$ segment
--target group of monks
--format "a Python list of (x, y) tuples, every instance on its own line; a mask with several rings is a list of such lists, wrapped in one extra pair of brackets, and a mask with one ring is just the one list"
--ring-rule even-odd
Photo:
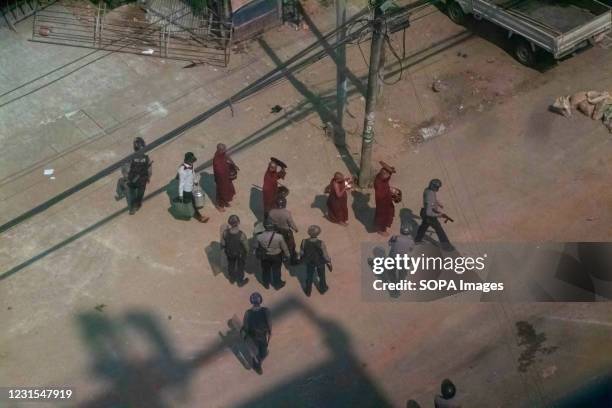
[[(374, 224), (377, 232), (382, 235), (388, 235), (387, 229), (392, 225), (395, 211), (394, 203), (401, 200), (401, 193), (399, 189), (390, 186), (390, 181), (391, 175), (395, 173), (395, 169), (384, 162), (380, 162), (382, 166), (374, 181), (375, 205), (375, 211)], [(351, 177), (345, 177), (341, 172), (336, 172), (325, 191), (328, 195), (327, 204), (327, 217), (329, 221), (345, 226), (348, 225), (348, 191), (352, 189), (354, 181)]]
[[(381, 161), (381, 168), (374, 180), (375, 208), (374, 224), (377, 232), (382, 235), (389, 235), (387, 230), (392, 224), (395, 211), (394, 203), (401, 200), (401, 191), (389, 185), (391, 177), (395, 172), (395, 168)], [(218, 210), (225, 211), (225, 207), (229, 207), (236, 193), (233, 183), (239, 169), (228, 154), (225, 145), (219, 144), (213, 160), (213, 169), (216, 186), (216, 206)], [(330, 221), (344, 226), (348, 225), (348, 192), (353, 188), (354, 180), (350, 177), (346, 177), (337, 171), (324, 191), (328, 194), (326, 218)], [(266, 218), (270, 210), (275, 208), (278, 198), (288, 194), (288, 189), (280, 184), (280, 180), (284, 179), (286, 175), (287, 165), (279, 159), (272, 157), (265, 172), (262, 189), (264, 218)]]

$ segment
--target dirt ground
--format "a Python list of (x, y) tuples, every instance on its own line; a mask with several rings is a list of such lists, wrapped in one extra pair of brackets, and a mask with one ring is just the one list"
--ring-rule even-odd
[[(65, 385), (75, 388), (76, 400), (64, 405), (39, 403), (35, 406), (116, 407), (403, 407), (410, 398), (429, 408), (443, 378), (452, 378), (465, 407), (544, 407), (572, 397), (590, 387), (607, 387), (612, 367), (612, 309), (608, 303), (514, 303), (365, 301), (361, 294), (360, 245), (364, 242), (384, 243), (387, 239), (371, 232), (374, 203), (371, 190), (358, 191), (349, 202), (349, 227), (336, 226), (324, 220), (324, 188), (336, 170), (349, 174), (359, 162), (369, 42), (347, 48), (348, 67), (351, 73), (346, 117), (347, 150), (339, 151), (325, 132), (325, 122), (335, 114), (335, 65), (329, 57), (216, 115), (150, 152), (155, 171), (143, 209), (129, 217), (124, 203), (113, 200), (117, 173), (106, 176), (0, 235), (0, 366), (1, 386)], [(510, 57), (494, 30), (456, 26), (434, 6), (415, 14), (403, 48), (402, 31), (390, 37), (401, 63), (387, 50), (386, 77), (377, 117), (374, 159), (392, 163), (398, 170), (391, 183), (404, 191), (391, 231), (418, 214), (423, 189), (433, 176), (444, 180), (440, 198), (457, 222), (445, 226), (455, 245), (495, 242), (611, 241), (612, 234), (612, 136), (601, 124), (577, 114), (568, 119), (547, 111), (555, 97), (587, 89), (612, 90), (611, 52), (597, 46), (543, 70), (526, 69)], [(149, 143), (214, 105), (314, 40), (316, 27), (297, 30), (288, 26), (273, 30), (235, 56), (226, 73), (202, 65), (182, 72), (180, 66), (123, 55), (122, 61), (150, 74), (108, 96), (100, 96), (95, 114), (112, 117), (103, 133), (23, 169), (8, 158), (0, 165), (11, 169), (0, 184), (2, 224), (125, 157), (136, 134)], [(257, 281), (259, 270), (253, 258), (248, 263), (250, 282), (242, 289), (228, 282), (219, 248), (218, 228), (232, 212), (240, 216), (246, 234), (261, 216), (261, 182), (270, 155), (288, 162), (289, 205), (303, 237), (309, 224), (321, 224), (335, 269), (328, 277), (330, 292), (306, 297), (300, 286), (305, 274), (301, 267), (282, 271), (288, 286), (279, 291), (265, 290)], [(272, 313), (273, 335), (263, 375), (256, 375), (241, 358), (236, 329), (227, 322), (245, 311), (251, 291), (260, 291)], [(195, 152), (207, 195), (205, 213), (212, 217), (208, 224), (173, 219), (166, 190), (186, 150)], [(231, 210), (221, 214), (213, 208), (214, 188), (209, 160), (220, 140), (227, 144), (241, 169)], [(133, 118), (135, 106), (154, 92), (168, 92), (182, 83), (192, 88)], [(312, 19), (319, 27), (330, 27), (336, 12), (330, 8), (314, 10)], [(424, 141), (418, 130), (444, 123), (441, 135)], [(56, 181), (42, 174), (47, 167), (55, 168)], [(30, 406), (16, 402), (8, 407)], [(37, 120), (29, 131), (36, 134)]]

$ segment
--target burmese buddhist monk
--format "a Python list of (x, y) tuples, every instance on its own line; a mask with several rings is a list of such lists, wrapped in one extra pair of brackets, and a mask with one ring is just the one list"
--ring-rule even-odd
[(281, 161), (272, 157), (264, 177), (263, 186), (263, 200), (264, 218), (266, 218), (270, 210), (276, 206), (277, 196), (279, 185), (279, 180), (283, 179), (286, 173), (285, 170), (287, 166)]
[(213, 169), (216, 186), (216, 206), (221, 211), (225, 211), (223, 207), (229, 207), (232, 200), (235, 194), (235, 189), (232, 180), (232, 173), (235, 175), (238, 170), (238, 168), (229, 156), (225, 145), (221, 143), (217, 145), (217, 150), (214, 156), (213, 163)]
[(375, 212), (375, 219), (374, 221), (377, 232), (382, 235), (387, 236), (388, 234), (387, 230), (392, 224), (394, 216), (394, 208), (392, 187), (389, 184), (391, 176), (396, 170), (392, 167), (382, 162), (381, 163), (383, 166), (377, 175), (374, 182), (375, 198), (376, 207)]
[(327, 202), (327, 206), (328, 210), (327, 217), (331, 222), (337, 223), (346, 226), (348, 219), (348, 194), (347, 192), (352, 186), (348, 179), (340, 172), (336, 172), (329, 185), (326, 190), (329, 194)]

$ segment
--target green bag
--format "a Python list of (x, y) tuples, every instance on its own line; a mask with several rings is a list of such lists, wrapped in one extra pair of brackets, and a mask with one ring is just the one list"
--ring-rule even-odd
[(180, 202), (174, 202), (173, 200), (172, 207), (172, 214), (175, 218), (184, 220), (188, 220), (192, 218), (195, 212), (193, 206), (191, 202), (184, 203)]
[(178, 190), (178, 180), (172, 180), (169, 184), (167, 188), (167, 193), (171, 203), (170, 212), (174, 218), (181, 220), (188, 220), (192, 218), (195, 212), (193, 205), (190, 201), (185, 203), (174, 201), (179, 197)]

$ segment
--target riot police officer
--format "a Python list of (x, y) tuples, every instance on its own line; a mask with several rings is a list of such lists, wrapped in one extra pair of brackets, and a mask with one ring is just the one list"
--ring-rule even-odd
[(254, 345), (253, 368), (258, 374), (262, 374), (262, 369), (261, 365), (268, 353), (268, 346), (272, 333), (272, 329), (268, 309), (261, 306), (263, 300), (261, 294), (253, 292), (250, 297), (251, 309), (246, 311), (243, 320), (243, 325), (241, 332), (245, 340), (252, 341)]
[(449, 240), (439, 220), (441, 218), (451, 220), (446, 214), (442, 212), (443, 206), (437, 199), (437, 194), (443, 183), (438, 179), (432, 179), (423, 193), (423, 207), (420, 211), (420, 215), (422, 220), (417, 232), (415, 239), (416, 243), (422, 242), (425, 234), (429, 227), (432, 227), (435, 231), (441, 244), (447, 247), (452, 248)]
[(127, 198), (129, 214), (133, 215), (137, 210), (141, 208), (146, 186), (149, 181), (152, 174), (152, 163), (147, 155), (140, 151), (147, 145), (141, 137), (136, 137), (133, 142), (133, 148), (135, 153), (130, 162), (127, 178)]

